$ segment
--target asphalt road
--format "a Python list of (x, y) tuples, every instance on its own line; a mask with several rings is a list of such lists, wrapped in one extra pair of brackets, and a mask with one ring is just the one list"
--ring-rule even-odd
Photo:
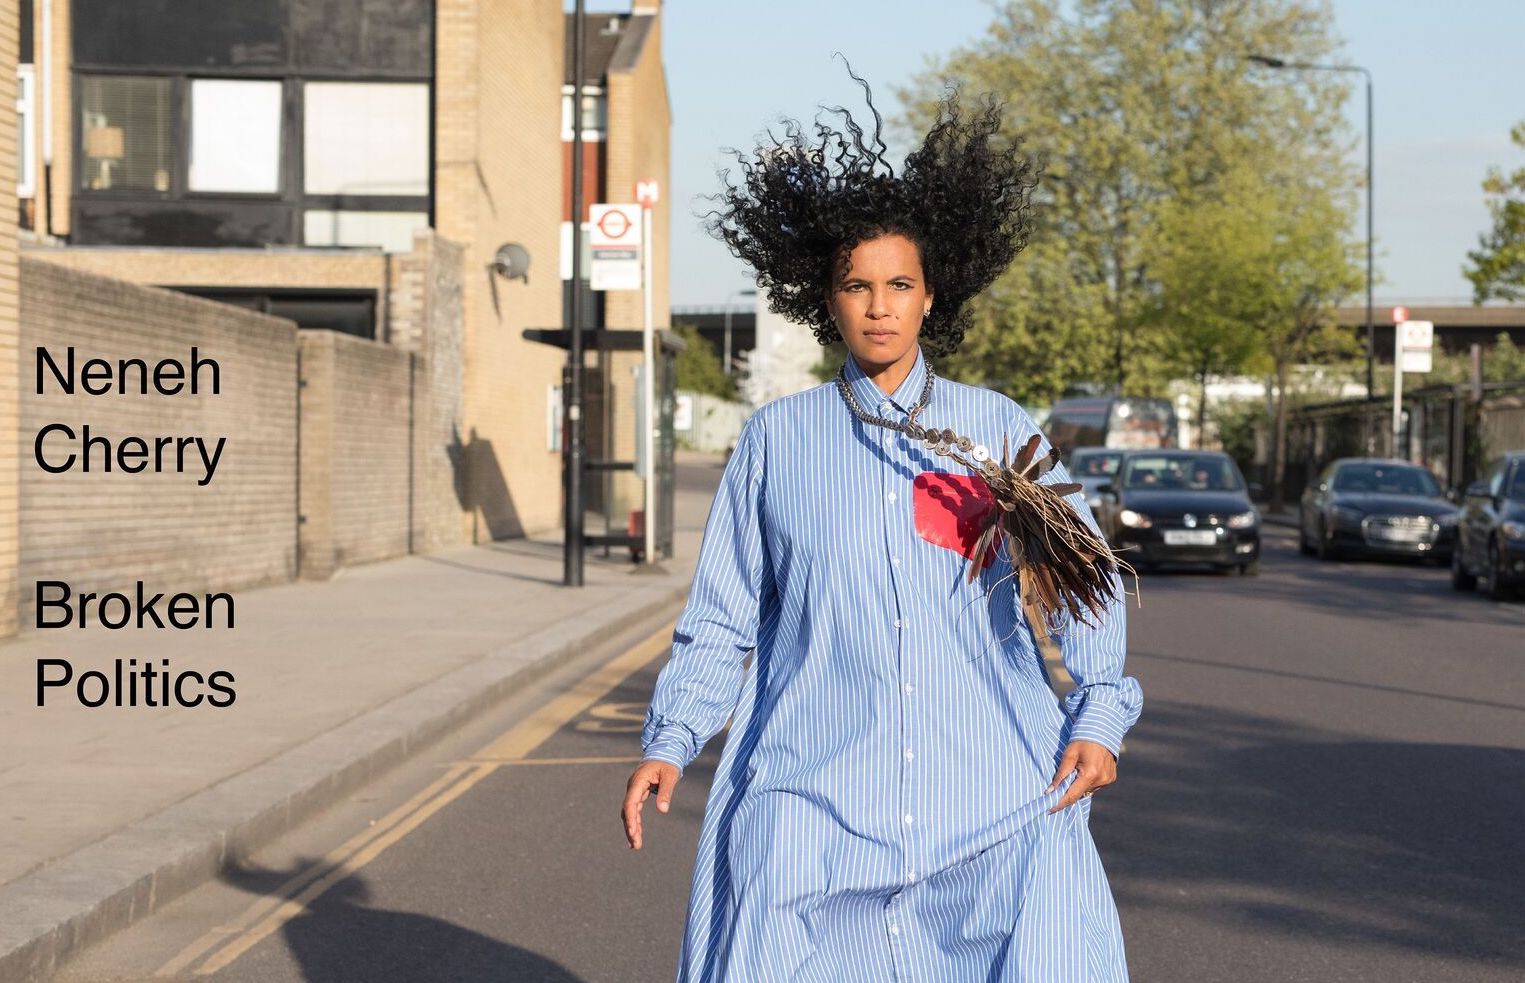
[[(1297, 555), (1292, 531), (1271, 529), (1260, 578), (1185, 573), (1148, 575), (1130, 621), (1130, 668), (1146, 689), (1145, 716), (1129, 737), (1117, 786), (1098, 796), (1092, 823), (1119, 902), (1135, 981), (1514, 981), (1525, 973), (1525, 608), (1453, 594), (1444, 569), (1393, 563), (1323, 563)], [(198, 892), (91, 953), (61, 977), (71, 983), (164, 977), (264, 983), (348, 981), (660, 981), (672, 978), (701, 808), (719, 750), (718, 739), (688, 771), (667, 817), (648, 809), (646, 850), (633, 854), (624, 845), (616, 812), (638, 745), (639, 719), (663, 655), (659, 640), (595, 676), (632, 638), (612, 643), (260, 855), (252, 867)], [(284, 886), (285, 908), (262, 898)]]

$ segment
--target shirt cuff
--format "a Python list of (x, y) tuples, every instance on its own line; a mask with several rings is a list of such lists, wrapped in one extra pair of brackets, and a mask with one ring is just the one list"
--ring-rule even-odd
[(642, 760), (655, 760), (673, 764), (682, 772), (694, 757), (692, 741), (684, 727), (669, 724), (662, 727), (652, 739), (644, 745)]
[(1084, 740), (1100, 744), (1105, 747), (1116, 757), (1120, 756), (1124, 735), (1128, 727), (1128, 721), (1122, 710), (1088, 694), (1080, 709), (1070, 735), (1069, 741)]

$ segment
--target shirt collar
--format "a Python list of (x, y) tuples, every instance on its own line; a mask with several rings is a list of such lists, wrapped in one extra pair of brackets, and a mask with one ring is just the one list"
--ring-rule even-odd
[(888, 401), (902, 414), (906, 414), (919, 398), (926, 382), (926, 367), (921, 348), (917, 346), (915, 362), (905, 380), (888, 396), (866, 375), (852, 356), (848, 356), (845, 363), (845, 372), (848, 383), (859, 403), (869, 414), (883, 414), (882, 404)]

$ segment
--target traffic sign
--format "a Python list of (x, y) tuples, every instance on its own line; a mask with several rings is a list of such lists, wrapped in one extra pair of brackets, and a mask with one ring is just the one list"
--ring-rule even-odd
[(600, 204), (590, 205), (589, 245), (591, 257), (590, 286), (594, 291), (639, 290), (642, 286), (642, 250), (641, 209), (636, 204)]
[(1395, 325), (1403, 322), (1409, 320), (1409, 312), (1407, 308), (1403, 306), (1396, 306), (1392, 308), (1392, 319)]
[(653, 179), (638, 180), (635, 186), (634, 192), (637, 202), (644, 208), (651, 208), (657, 203), (660, 197), (659, 183)]
[(1425, 373), (1432, 371), (1433, 321), (1404, 320), (1397, 325), (1396, 335), (1402, 372)]

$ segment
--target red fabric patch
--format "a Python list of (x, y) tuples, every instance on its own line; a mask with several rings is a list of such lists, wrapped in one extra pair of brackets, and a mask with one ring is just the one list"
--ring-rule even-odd
[[(984, 526), (984, 520), (995, 505), (992, 494), (983, 479), (977, 476), (924, 471), (914, 479), (913, 488), (915, 526), (919, 535), (932, 544), (958, 552), (967, 559), (971, 559)], [(993, 562), (995, 553), (992, 549), (986, 558), (986, 566)]]

